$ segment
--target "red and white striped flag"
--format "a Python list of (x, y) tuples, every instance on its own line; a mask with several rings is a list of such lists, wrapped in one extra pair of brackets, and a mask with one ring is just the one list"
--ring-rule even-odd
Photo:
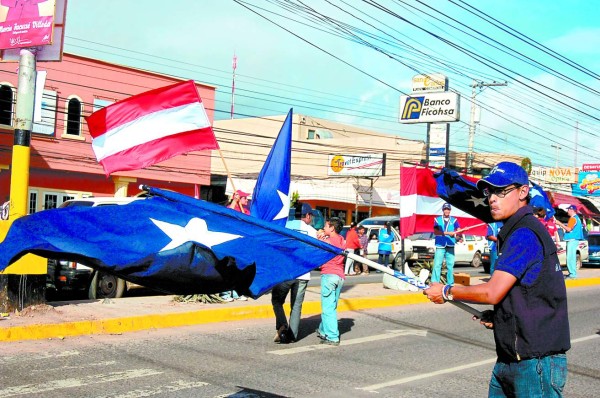
[[(400, 209), (401, 217), (401, 233), (403, 237), (419, 232), (433, 232), (434, 218), (442, 215), (442, 207), (445, 201), (437, 195), (437, 182), (433, 175), (433, 170), (419, 167), (401, 167), (400, 175), (401, 181)], [(486, 236), (487, 232), (487, 224), (454, 206), (452, 208), (451, 215), (457, 219), (461, 229), (471, 227), (466, 234)]]
[(93, 141), (92, 146), (98, 161), (103, 167), (107, 176), (116, 171), (135, 170), (150, 166), (183, 153), (200, 150), (211, 150), (219, 148), (206, 112), (193, 81), (189, 81), (145, 92), (100, 109), (86, 118)]

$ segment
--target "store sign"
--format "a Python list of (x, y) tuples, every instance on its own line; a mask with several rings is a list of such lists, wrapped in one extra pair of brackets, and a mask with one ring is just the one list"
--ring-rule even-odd
[(428, 133), (429, 143), (429, 166), (434, 167), (444, 167), (446, 164), (446, 153), (449, 125), (446, 123), (433, 123), (428, 125), (429, 127)]
[(460, 120), (460, 97), (457, 93), (447, 92), (441, 93), (426, 93), (419, 95), (402, 96), (400, 103), (400, 123), (417, 123), (452, 122)]
[(342, 155), (338, 154), (336, 155), (329, 155), (328, 168), (328, 176), (345, 176), (368, 177), (385, 176), (385, 154), (362, 154)]
[(578, 179), (579, 169), (577, 168), (549, 168), (536, 166), (531, 168), (532, 170), (529, 176), (533, 179), (538, 181), (542, 184), (546, 183), (555, 184), (572, 184), (576, 183)]
[(582, 169), (578, 174), (578, 180), (574, 187), (572, 191), (574, 195), (583, 195), (600, 196), (600, 164), (583, 164)]
[(447, 90), (448, 84), (448, 80), (445, 75), (439, 74), (433, 73), (435, 74), (415, 75), (412, 79), (412, 89), (413, 93), (420, 92), (443, 92)]

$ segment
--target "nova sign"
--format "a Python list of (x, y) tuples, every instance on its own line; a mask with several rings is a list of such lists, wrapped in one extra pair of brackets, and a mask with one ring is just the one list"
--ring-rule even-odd
[(420, 95), (402, 96), (400, 103), (400, 123), (419, 123), (442, 122), (452, 122), (460, 120), (459, 108), (460, 96), (456, 93), (446, 92), (440, 93), (432, 93)]

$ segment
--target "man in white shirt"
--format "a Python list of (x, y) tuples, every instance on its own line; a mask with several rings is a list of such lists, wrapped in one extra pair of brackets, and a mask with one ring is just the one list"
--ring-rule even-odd
[[(296, 279), (280, 283), (273, 288), (271, 294), (271, 300), (276, 319), (276, 328), (277, 332), (274, 341), (275, 343), (286, 344), (296, 341), (298, 337), (299, 323), (300, 323), (302, 306), (307, 285), (310, 278), (310, 272), (300, 276)], [(317, 237), (316, 230), (310, 225), (312, 221), (312, 207), (307, 203), (303, 203), (301, 207), (301, 219), (286, 222), (286, 227), (316, 238)], [(289, 326), (283, 306), (287, 296), (291, 289), (291, 311), (289, 321)]]

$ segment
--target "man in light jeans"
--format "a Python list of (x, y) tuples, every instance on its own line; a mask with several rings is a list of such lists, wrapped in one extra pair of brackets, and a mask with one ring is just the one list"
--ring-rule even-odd
[(574, 205), (570, 205), (567, 210), (569, 216), (569, 220), (566, 226), (561, 222), (557, 221), (557, 224), (565, 230), (564, 240), (565, 239), (567, 246), (566, 248), (567, 252), (567, 266), (569, 274), (566, 277), (566, 279), (577, 279), (577, 251), (580, 241), (584, 238), (583, 234), (582, 223), (577, 213), (577, 207)]
[[(271, 295), (271, 301), (276, 320), (276, 328), (277, 332), (274, 338), (274, 343), (285, 344), (294, 342), (298, 339), (298, 335), (302, 309), (306, 288), (311, 276), (309, 272), (293, 280), (283, 282), (272, 288)], [(301, 219), (286, 222), (286, 227), (316, 238), (317, 234), (316, 230), (310, 225), (312, 221), (312, 207), (307, 203), (303, 203), (301, 207)], [(291, 292), (290, 303), (291, 309), (289, 321), (289, 326), (283, 306), (289, 292)]]

